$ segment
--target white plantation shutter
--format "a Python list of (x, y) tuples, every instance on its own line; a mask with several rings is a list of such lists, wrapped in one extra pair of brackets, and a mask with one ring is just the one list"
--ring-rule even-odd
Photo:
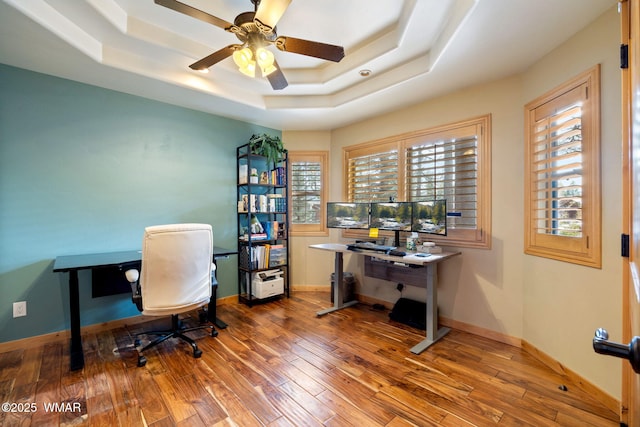
[(325, 218), (327, 186), (328, 152), (324, 151), (290, 151), (288, 156), (290, 165), (290, 174), (289, 178), (290, 188), (289, 198), (290, 214), (290, 230), (292, 235), (304, 236), (314, 236), (327, 235), (327, 231)]
[(418, 143), (407, 148), (406, 175), (408, 197), (409, 201), (427, 201), (437, 199), (447, 199), (447, 211), (459, 213), (459, 217), (449, 217), (447, 226), (452, 229), (459, 228), (477, 229), (478, 185), (478, 137), (475, 133), (475, 129), (471, 129), (469, 135), (447, 140), (437, 140), (432, 142)]
[(599, 67), (595, 67), (527, 105), (526, 110), (527, 140), (525, 170), (526, 189), (525, 200), (525, 253), (600, 268), (601, 264), (600, 174), (599, 109)]
[(298, 162), (294, 161), (290, 163), (292, 169), (291, 176), (291, 195), (292, 205), (291, 224), (320, 224), (321, 197), (322, 181), (322, 168), (320, 162), (302, 161)]
[(376, 153), (362, 155), (348, 159), (348, 200), (352, 202), (363, 202), (388, 201), (390, 197), (396, 199), (398, 196), (398, 149), (392, 149)]
[(532, 160), (532, 226), (537, 234), (559, 235), (575, 237), (582, 237), (582, 197), (583, 193), (582, 138), (581, 105), (578, 104), (536, 122), (533, 131)]

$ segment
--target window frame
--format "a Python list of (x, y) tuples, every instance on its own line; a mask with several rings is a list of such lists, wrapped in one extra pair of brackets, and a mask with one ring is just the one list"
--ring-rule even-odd
[[(526, 254), (597, 268), (602, 268), (601, 241), (602, 224), (601, 219), (601, 181), (600, 124), (601, 120), (600, 105), (600, 68), (599, 64), (546, 93), (525, 105), (525, 203), (524, 250)], [(536, 214), (539, 190), (536, 186), (536, 174), (534, 149), (537, 145), (534, 135), (537, 123), (546, 118), (553, 118), (561, 108), (571, 105), (570, 98), (576, 94), (579, 90), (584, 100), (581, 109), (581, 189), (581, 210), (582, 232), (580, 237), (556, 235), (537, 232), (538, 228)]]
[[(413, 146), (431, 142), (436, 143), (444, 137), (449, 137), (460, 135), (463, 130), (474, 126), (478, 134), (477, 159), (477, 205), (476, 209), (477, 219), (476, 229), (449, 229), (447, 236), (428, 235), (424, 234), (428, 240), (444, 246), (468, 247), (489, 249), (491, 245), (491, 115), (487, 114), (482, 116), (421, 130), (393, 136), (382, 139), (349, 146), (343, 148), (343, 200), (352, 201), (349, 186), (349, 160), (356, 157), (397, 150), (398, 158), (397, 201), (408, 201), (408, 192), (406, 178), (406, 161), (407, 149)], [(368, 235), (367, 231), (343, 230), (343, 236), (349, 238), (362, 238)], [(381, 236), (391, 236), (392, 233), (380, 231)]]
[(326, 151), (288, 151), (289, 173), (289, 177), (290, 189), (288, 197), (288, 203), (293, 211), (293, 190), (292, 186), (293, 182), (292, 176), (293, 172), (293, 164), (297, 162), (316, 162), (320, 164), (321, 178), (319, 224), (295, 224), (292, 222), (293, 212), (290, 212), (290, 220), (289, 228), (291, 236), (328, 236), (329, 234), (326, 224), (326, 204), (328, 196), (328, 163), (329, 153)]

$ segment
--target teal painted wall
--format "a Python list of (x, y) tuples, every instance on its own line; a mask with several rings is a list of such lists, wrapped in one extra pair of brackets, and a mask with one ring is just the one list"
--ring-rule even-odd
[[(247, 141), (252, 134), (266, 132), (281, 136), (280, 131), (178, 107), (138, 97), (11, 67), (0, 64), (0, 342), (7, 341), (69, 329), (68, 274), (52, 273), (54, 258), (59, 255), (126, 250), (140, 248), (143, 228), (148, 225), (178, 222), (203, 222), (213, 225), (215, 245), (235, 248), (236, 200), (235, 148)], [(81, 322), (84, 326), (139, 314), (127, 294), (91, 299), (90, 272), (82, 271), (80, 275)], [(232, 257), (219, 264), (219, 297), (237, 294), (236, 258)], [(14, 319), (12, 314), (13, 301), (27, 301), (27, 316)]]

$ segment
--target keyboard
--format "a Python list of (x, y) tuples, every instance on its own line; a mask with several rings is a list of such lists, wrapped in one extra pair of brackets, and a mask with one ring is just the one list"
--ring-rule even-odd
[(359, 242), (347, 245), (347, 249), (356, 251), (361, 250), (368, 250), (387, 253), (391, 251), (397, 249), (393, 246), (378, 245), (372, 242)]

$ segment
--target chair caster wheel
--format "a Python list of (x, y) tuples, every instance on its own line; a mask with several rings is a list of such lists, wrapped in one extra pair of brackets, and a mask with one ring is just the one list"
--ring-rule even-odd
[(211, 333), (211, 337), (217, 337), (218, 335), (218, 331), (214, 329), (212, 329)]
[(196, 349), (195, 351), (194, 349), (193, 356), (195, 358), (200, 358), (202, 354), (202, 351), (198, 349)]
[(139, 356), (137, 365), (138, 367), (142, 367), (146, 365), (147, 359), (143, 356)]

